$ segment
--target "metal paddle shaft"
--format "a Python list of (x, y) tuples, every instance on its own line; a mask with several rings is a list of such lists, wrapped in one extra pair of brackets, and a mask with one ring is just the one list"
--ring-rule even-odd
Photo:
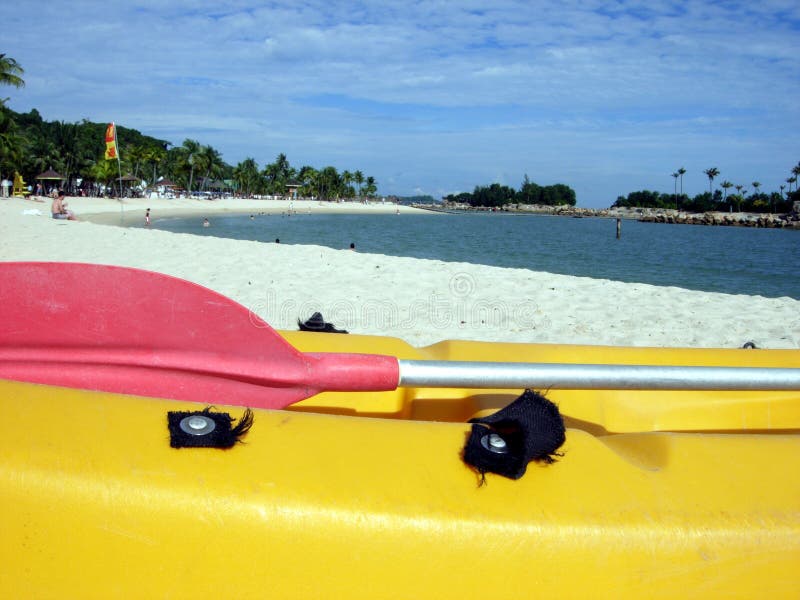
[(0, 378), (54, 385), (204, 403), (280, 409), (324, 391), (388, 391), (399, 386), (475, 388), (512, 388), (756, 390), (800, 390), (800, 369), (655, 366), (398, 361), (394, 356), (366, 354), (302, 353), (261, 319), (229, 298), (185, 280), (145, 271), (111, 266), (64, 263), (0, 263)]
[(546, 363), (501, 363), (438, 361), (418, 361), (400, 360), (400, 387), (450, 387), (477, 388), (601, 389), (652, 390), (745, 390), (756, 391), (779, 390), (800, 390), (800, 368), (763, 368), (621, 365)]

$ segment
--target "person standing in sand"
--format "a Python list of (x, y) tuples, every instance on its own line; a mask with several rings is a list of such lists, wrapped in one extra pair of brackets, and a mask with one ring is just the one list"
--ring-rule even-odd
[(146, 209), (145, 220), (145, 224), (148, 228), (150, 225), (150, 208), (148, 208)]
[(58, 190), (55, 194), (51, 207), (52, 218), (57, 219), (76, 220), (74, 215), (71, 211), (67, 210), (67, 203), (64, 199), (66, 194), (62, 190)]

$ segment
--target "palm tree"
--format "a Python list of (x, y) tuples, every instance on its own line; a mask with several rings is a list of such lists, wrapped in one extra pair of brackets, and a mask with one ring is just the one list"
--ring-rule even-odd
[(21, 76), (24, 74), (24, 69), (19, 65), (15, 59), (6, 56), (3, 52), (0, 56), (0, 85), (9, 85), (18, 88), (24, 87), (25, 83)]
[(246, 197), (257, 191), (260, 180), (259, 170), (256, 162), (254, 158), (248, 157), (234, 168), (234, 178), (240, 191), (242, 191)]
[(740, 185), (735, 185), (735, 187), (737, 191), (737, 212), (741, 212), (741, 208), (742, 192), (743, 186), (739, 184)]
[(724, 203), (727, 199), (727, 190), (734, 186), (733, 185), (732, 183), (726, 180), (721, 183), (721, 186), (724, 190), (724, 194), (723, 201)]
[(350, 185), (353, 181), (353, 174), (348, 170), (344, 170), (341, 175), (342, 183), (344, 188), (343, 193), (347, 198), (353, 195), (353, 191)]
[(791, 194), (792, 188), (792, 184), (793, 184), (797, 181), (797, 177), (795, 176), (794, 176), (787, 178), (786, 181), (789, 185), (789, 191)]
[[(683, 195), (683, 191), (682, 184), (683, 176), (686, 172), (685, 168), (682, 167), (678, 169), (677, 173), (679, 174), (680, 178), (680, 197), (684, 196)], [(676, 203), (676, 209), (677, 207), (677, 201)]]
[(707, 169), (703, 172), (708, 176), (709, 180), (709, 189), (712, 203), (713, 201), (713, 191), (712, 186), (714, 178), (719, 175), (719, 170), (715, 167)]
[[(800, 177), (800, 161), (797, 165), (792, 168), (792, 183), (796, 183), (798, 177)], [(797, 188), (795, 184), (795, 186), (795, 191)]]
[(670, 175), (674, 178), (674, 190), (675, 208), (677, 209), (678, 204), (677, 203), (677, 181), (679, 176), (679, 172), (674, 172)]
[(222, 175), (224, 163), (219, 152), (209, 145), (202, 145), (196, 156), (196, 161), (198, 168), (205, 173), (203, 181), (203, 189), (207, 186), (210, 177), (218, 177)]
[(140, 145), (133, 145), (126, 150), (128, 151), (124, 153), (126, 165), (126, 168), (131, 169), (134, 177), (138, 177), (138, 171), (141, 165), (146, 161), (149, 150), (146, 146)]
[(283, 195), (286, 190), (286, 184), (295, 177), (295, 171), (291, 166), (285, 154), (280, 153), (274, 162), (266, 165), (264, 169), (263, 174), (267, 181), (267, 192), (274, 195)]
[(369, 197), (373, 196), (377, 191), (377, 184), (374, 177), (370, 176), (366, 178), (366, 183), (365, 194)]
[(315, 185), (318, 174), (317, 170), (310, 166), (305, 165), (299, 169), (297, 177), (299, 183), (301, 187), (299, 194), (302, 196), (313, 196), (318, 195)]
[(144, 158), (147, 162), (152, 163), (153, 169), (153, 177), (150, 185), (155, 185), (157, 178), (157, 166), (167, 157), (167, 152), (163, 148), (156, 146), (151, 146), (145, 154)]
[(4, 106), (0, 102), (0, 172), (4, 173), (12, 173), (17, 166), (21, 163), (23, 156), (23, 138), (17, 134), (17, 128), (16, 124), (6, 110)]
[(361, 197), (361, 187), (365, 180), (363, 173), (358, 169), (353, 175), (353, 180), (358, 186), (358, 196)]
[(201, 145), (197, 140), (186, 139), (180, 148), (184, 157), (190, 168), (190, 173), (188, 185), (188, 193), (191, 197), (192, 189), (195, 158), (201, 149)]

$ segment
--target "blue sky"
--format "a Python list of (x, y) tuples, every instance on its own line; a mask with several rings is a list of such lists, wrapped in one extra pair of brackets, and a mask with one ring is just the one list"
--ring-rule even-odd
[(216, 147), (231, 165), (251, 156), (262, 166), (284, 151), (292, 165), (333, 166), (375, 176), (381, 194), (430, 194), (436, 197), (495, 182), (518, 188), (525, 175), (541, 185), (565, 183), (576, 190), (580, 206), (603, 207), (631, 191), (646, 189), (672, 192), (674, 170), (685, 167), (684, 191), (692, 196), (709, 188), (703, 169), (717, 167), (723, 180), (747, 186), (760, 180), (762, 191), (778, 190), (800, 159), (800, 4), (795, 0), (765, 0), (758, 2), (591, 1), (402, 1), (374, 2), (308, 1), (58, 0), (21, 2), (5, 13), (3, 51), (25, 68), (26, 88), (3, 91), (17, 112), (37, 108), (46, 120), (116, 122), (178, 145), (188, 137)]

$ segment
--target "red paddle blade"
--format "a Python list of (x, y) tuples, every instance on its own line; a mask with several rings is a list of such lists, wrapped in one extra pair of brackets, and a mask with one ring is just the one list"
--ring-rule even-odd
[(395, 390), (399, 377), (397, 359), (389, 356), (299, 352), (260, 318), (241, 305), (200, 285), (161, 274), (131, 268), (71, 263), (0, 263), (0, 378), (86, 389), (200, 402), (206, 404), (282, 408), (323, 391)]

